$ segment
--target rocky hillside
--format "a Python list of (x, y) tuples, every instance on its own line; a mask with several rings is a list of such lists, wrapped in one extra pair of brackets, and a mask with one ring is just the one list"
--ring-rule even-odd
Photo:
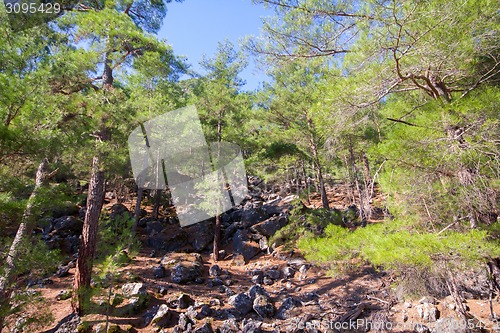
[[(490, 319), (489, 286), (485, 274), (464, 274), (464, 279), (471, 278), (466, 305), (471, 315), (467, 322), (459, 316), (457, 303), (450, 297), (435, 298), (427, 295), (406, 299), (393, 288), (394, 277), (390, 274), (363, 264), (355, 274), (331, 276), (330, 268), (319, 266), (305, 260), (297, 249), (290, 250), (269, 241), (278, 230), (288, 224), (294, 195), (283, 197), (254, 177), (250, 185), (250, 195), (241, 205), (223, 215), (223, 249), (219, 263), (212, 262), (210, 255), (213, 236), (213, 221), (207, 221), (182, 229), (168, 210), (155, 220), (146, 210), (139, 222), (138, 231), (142, 247), (139, 254), (131, 258), (127, 252), (121, 252), (117, 261), (121, 263), (111, 276), (95, 277), (93, 285), (97, 291), (92, 300), (92, 313), (81, 318), (71, 315), (70, 300), (78, 238), (82, 227), (81, 217), (85, 208), (64, 210), (53, 214), (52, 218), (41, 221), (39, 232), (47, 244), (68, 254), (68, 259), (54, 275), (42, 280), (28, 281), (27, 293), (40, 292), (54, 318), (45, 327), (34, 330), (32, 326), (26, 326), (25, 332), (185, 332), (207, 333), (254, 332), (420, 332), (453, 333), (466, 332), (467, 327), (479, 333), (483, 328), (494, 332), (494, 322)], [(115, 202), (112, 198), (108, 204), (109, 223), (121, 224), (130, 214), (130, 204)], [(338, 189), (330, 193), (331, 202), (336, 209), (347, 210), (348, 202)], [(12, 320), (12, 332), (19, 332), (28, 315)], [(494, 313), (500, 313), (499, 299), (492, 301)], [(316, 199), (312, 194), (308, 205), (313, 206)]]

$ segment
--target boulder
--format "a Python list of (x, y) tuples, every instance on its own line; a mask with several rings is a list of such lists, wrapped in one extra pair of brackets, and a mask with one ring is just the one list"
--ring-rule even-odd
[(287, 225), (288, 221), (288, 220), (285, 216), (282, 216), (278, 217), (272, 217), (262, 222), (260, 222), (254, 225), (250, 228), (252, 231), (260, 234), (266, 237), (270, 237), (274, 235), (277, 231)]
[(244, 319), (241, 325), (241, 332), (244, 333), (260, 333), (261, 331), (262, 322), (258, 322), (251, 319)]
[(164, 228), (164, 224), (157, 220), (151, 220), (146, 223), (146, 227), (145, 227), (147, 235), (154, 235), (161, 232)]
[(122, 204), (118, 203), (119, 204), (114, 204), (110, 209), (110, 214), (109, 216), (111, 221), (118, 220), (126, 220), (132, 218), (132, 214), (130, 212), (127, 207)]
[(206, 323), (199, 327), (194, 330), (194, 333), (213, 333), (212, 327), (211, 327), (210, 323)]
[(435, 322), (439, 317), (439, 311), (433, 304), (429, 303), (424, 303), (416, 306), (415, 308), (420, 318), (427, 322)]
[(248, 295), (244, 293), (240, 293), (232, 296), (229, 298), (228, 302), (232, 307), (243, 315), (247, 314), (251, 311), (253, 307), (253, 303)]
[(279, 308), (276, 314), (276, 318), (284, 320), (288, 319), (294, 316), (294, 310), (300, 307), (302, 307), (302, 302), (298, 299), (292, 296), (290, 296), (285, 299)]
[(269, 301), (269, 298), (264, 295), (258, 294), (255, 298), (253, 302), (253, 309), (260, 317), (265, 318), (271, 318), (274, 316), (275, 312), (275, 308), (273, 304)]
[(229, 319), (227, 320), (226, 320), (220, 325), (218, 329), (219, 329), (220, 333), (234, 333), (239, 331), (238, 324), (236, 320), (234, 319)]
[(187, 236), (187, 240), (194, 250), (194, 251), (199, 252), (207, 248), (212, 244), (214, 235), (214, 224), (211, 220), (207, 220), (184, 228), (184, 230)]
[(255, 286), (250, 287), (247, 293), (253, 303), (257, 296), (263, 296), (267, 299), (268, 299), (269, 301), (270, 297), (266, 290), (262, 287), (258, 285), (253, 285)]
[(222, 273), (222, 271), (220, 267), (216, 264), (214, 265), (212, 265), (209, 270), (209, 276), (214, 278), (216, 277), (220, 277), (220, 276)]
[(165, 304), (161, 304), (158, 309), (151, 322), (156, 325), (160, 327), (165, 327), (168, 323), (171, 317), (171, 312), (167, 305)]
[(238, 230), (235, 234), (233, 238), (233, 244), (235, 252), (241, 254), (246, 262), (247, 262), (261, 252), (260, 248), (256, 243), (249, 240), (247, 230)]
[(83, 221), (74, 216), (66, 216), (55, 219), (53, 222), (53, 227), (56, 232), (59, 233), (63, 232), (68, 233), (77, 234), (81, 234), (83, 227)]
[(142, 283), (127, 283), (122, 286), (122, 292), (125, 297), (142, 296), (143, 296), (147, 295), (146, 286)]
[(192, 305), (194, 304), (194, 300), (188, 295), (186, 294), (182, 294), (178, 297), (177, 302), (177, 307), (180, 309), (186, 309)]
[(173, 282), (179, 284), (185, 284), (190, 282), (194, 282), (196, 279), (201, 277), (203, 273), (203, 265), (201, 256), (197, 253), (191, 254), (176, 253), (168, 257), (164, 257), (160, 263), (165, 267), (171, 267), (171, 277)]

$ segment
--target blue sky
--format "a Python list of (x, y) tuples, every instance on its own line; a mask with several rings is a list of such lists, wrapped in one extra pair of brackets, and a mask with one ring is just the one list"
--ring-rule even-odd
[[(162, 27), (158, 35), (159, 39), (166, 39), (167, 43), (172, 45), (175, 54), (186, 56), (193, 69), (198, 72), (200, 68), (198, 64), (204, 54), (210, 58), (215, 54), (218, 42), (228, 39), (237, 47), (241, 39), (248, 35), (258, 35), (261, 24), (261, 17), (269, 16), (273, 13), (259, 5), (254, 5), (251, 0), (185, 0), (181, 3), (171, 3), (167, 5), (168, 10)], [(261, 71), (257, 71), (251, 58), (249, 60), (249, 66), (240, 76), (248, 83), (242, 89), (247, 90), (252, 90), (258, 87), (259, 82), (265, 80), (265, 74)]]

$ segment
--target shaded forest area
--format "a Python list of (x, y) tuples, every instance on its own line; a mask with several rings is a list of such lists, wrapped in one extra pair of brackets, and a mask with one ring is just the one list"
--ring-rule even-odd
[[(121, 268), (152, 258), (162, 258), (151, 278), (163, 279), (167, 270), (175, 284), (203, 285), (202, 276), (215, 286), (234, 268), (280, 259), (289, 269), (274, 273), (250, 274), (253, 287), (287, 281), (322, 268), (333, 281), (346, 276), (391, 276), (387, 283), (391, 301), (375, 298), (383, 308), (428, 296), (449, 298), (458, 319), (476, 324), (464, 331), (477, 331), (478, 321), (465, 302), (478, 288), (477, 298), (487, 300), (490, 324), (497, 320), (500, 273), (500, 86), (500, 23), (498, 2), (489, 0), (403, 1), (254, 0), (255, 5), (268, 6), (273, 15), (262, 19), (261, 36), (246, 36), (240, 51), (228, 41), (220, 41), (217, 52), (200, 63), (205, 73), (194, 73), (173, 48), (156, 37), (171, 1), (119, 0), (69, 3), (55, 19), (24, 30), (12, 29), (5, 11), (0, 9), (0, 332), (33, 332), (55, 320), (50, 311), (54, 299), (45, 299), (33, 288), (53, 275), (72, 278), (64, 297), (79, 316), (105, 311), (107, 332), (112, 331), (108, 319), (120, 302), (117, 297), (130, 298), (124, 313), (146, 311), (148, 296), (138, 276), (123, 274)], [(249, 182), (249, 195), (241, 205), (189, 229), (179, 228), (169, 191), (139, 189), (133, 178), (126, 141), (131, 131), (156, 116), (189, 105), (196, 105), (207, 141), (236, 143), (242, 150)], [(245, 307), (243, 300), (253, 300), (247, 313), (209, 315), (216, 331), (227, 332), (281, 331), (268, 323), (295, 318), (288, 313), (300, 302), (291, 295), (275, 309), (267, 290), (255, 289), (227, 301), (237, 310)], [(147, 326), (129, 327), (145, 331), (212, 332), (211, 321), (187, 323), (185, 312), (169, 315), (171, 304), (159, 303)], [(254, 92), (245, 91), (241, 73), (251, 56), (272, 79)], [(353, 311), (340, 314), (332, 310), (337, 322), (348, 322), (378, 308), (357, 301)], [(77, 332), (91, 331), (84, 320), (78, 324)], [(96, 297), (110, 296), (95, 308)], [(200, 272), (208, 260), (211, 272)], [(242, 318), (249, 313), (257, 316), (249, 321)], [(183, 295), (173, 303), (187, 301)], [(123, 284), (122, 295), (114, 292)]]

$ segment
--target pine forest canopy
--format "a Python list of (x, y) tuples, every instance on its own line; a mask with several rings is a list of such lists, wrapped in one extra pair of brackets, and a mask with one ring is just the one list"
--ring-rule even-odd
[[(53, 212), (69, 206), (85, 207), (72, 296), (73, 311), (88, 314), (92, 297), (91, 278), (99, 273), (114, 284), (118, 254), (136, 249), (141, 208), (151, 204), (153, 220), (171, 209), (168, 191), (145, 192), (130, 181), (132, 174), (126, 142), (131, 131), (165, 112), (195, 104), (207, 141), (236, 143), (242, 149), (248, 174), (256, 175), (286, 194), (298, 194), (287, 225), (267, 241), (288, 243), (298, 247), (309, 259), (331, 265), (359, 260), (404, 276), (406, 269), (421, 269), (441, 277), (463, 269), (465, 264), (483, 265), (499, 258), (500, 170), (500, 22), (498, 2), (487, 0), (382, 0), (354, 1), (304, 0), (252, 0), (254, 4), (268, 7), (274, 15), (262, 19), (261, 36), (247, 36), (242, 44), (243, 52), (228, 40), (220, 41), (214, 55), (207, 56), (200, 64), (205, 74), (194, 73), (173, 47), (156, 37), (172, 1), (140, 0), (109, 0), (65, 3), (65, 10), (50, 22), (37, 22), (37, 27), (12, 28), (4, 10), (0, 9), (0, 209), (0, 331), (26, 303), (14, 299), (12, 291), (23, 285), (15, 278), (27, 273), (45, 276), (60, 260), (37, 236)], [(133, 216), (119, 228), (111, 224), (103, 206), (105, 192), (114, 192), (117, 198), (135, 208)], [(260, 63), (270, 79), (259, 89), (249, 92), (241, 90), (249, 55)], [(215, 262), (225, 239), (221, 213), (214, 219), (213, 252)], [(346, 200), (357, 209), (338, 213), (331, 199), (342, 184), (346, 190)], [(310, 210), (303, 207), (314, 199), (317, 192), (323, 208)], [(377, 211), (385, 212), (384, 223), (372, 224)]]

